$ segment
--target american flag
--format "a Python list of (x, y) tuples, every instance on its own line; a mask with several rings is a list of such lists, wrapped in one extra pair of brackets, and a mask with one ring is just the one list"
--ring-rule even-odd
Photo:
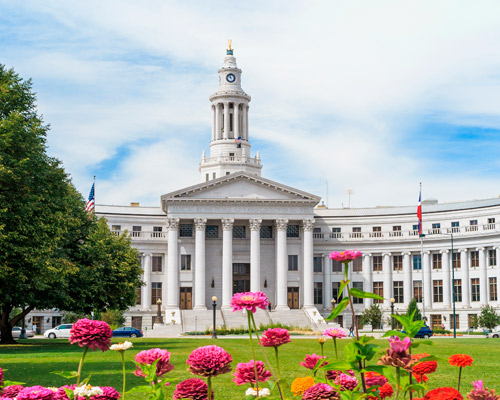
[(237, 138), (235, 138), (235, 143), (239, 144), (243, 141), (242, 140), (241, 136)]
[(419, 199), (419, 204), (417, 209), (418, 225), (418, 232), (420, 236), (422, 233), (422, 216), (421, 197), (421, 188), (420, 186)]
[(90, 214), (94, 211), (95, 207), (94, 184), (93, 184), (90, 191), (88, 200), (86, 204), (86, 210), (88, 214)]

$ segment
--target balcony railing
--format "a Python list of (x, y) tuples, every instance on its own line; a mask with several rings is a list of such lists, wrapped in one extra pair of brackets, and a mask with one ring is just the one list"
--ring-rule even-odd
[(260, 158), (255, 157), (253, 158), (249, 157), (233, 156), (218, 156), (220, 157), (215, 157), (207, 158), (203, 159), (201, 163), (204, 165), (208, 164), (224, 162), (242, 164), (240, 163), (249, 164), (260, 165), (261, 161)]
[(127, 233), (132, 239), (133, 240), (165, 240), (167, 237), (167, 232), (149, 231), (118, 231), (114, 230), (116, 231), (112, 231), (112, 233), (118, 236), (124, 233)]

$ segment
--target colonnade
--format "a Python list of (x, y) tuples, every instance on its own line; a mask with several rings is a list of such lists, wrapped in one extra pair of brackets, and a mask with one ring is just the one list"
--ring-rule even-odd
[[(212, 121), (212, 141), (227, 139), (232, 139), (240, 137), (244, 140), (248, 141), (248, 115), (249, 105), (245, 102), (227, 102), (217, 103), (212, 105), (213, 120)], [(230, 128), (230, 120), (232, 114), (232, 131)]]

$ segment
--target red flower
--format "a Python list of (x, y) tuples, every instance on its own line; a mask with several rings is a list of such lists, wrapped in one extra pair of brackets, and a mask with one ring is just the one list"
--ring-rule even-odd
[[(300, 362), (299, 365), (303, 366), (308, 369), (313, 370), (314, 370), (320, 359), (323, 359), (327, 357), (322, 357), (313, 353), (314, 354), (310, 355), (309, 354), (305, 356), (304, 361)], [(328, 362), (324, 362), (319, 366), (323, 366), (328, 364)]]
[(365, 375), (365, 382), (367, 387), (369, 388), (369, 387), (377, 385), (377, 386), (381, 386), (388, 382), (388, 379), (384, 376), (378, 373), (374, 372), (366, 372)]
[[(166, 350), (158, 349), (160, 348), (155, 348), (140, 352), (135, 356), (135, 361), (141, 364), (152, 365), (157, 359), (156, 370), (157, 376), (160, 377), (174, 369), (174, 366), (170, 362), (170, 357), (171, 353)], [(144, 377), (146, 376), (138, 366), (134, 372), (135, 376)]]
[(348, 262), (353, 260), (361, 256), (363, 254), (359, 251), (353, 250), (347, 250), (343, 252), (338, 252), (336, 251), (332, 252), (329, 256), (330, 259), (333, 259), (340, 262)]
[(471, 366), (473, 362), (473, 358), (471, 356), (463, 354), (456, 354), (449, 357), (449, 364), (453, 366), (463, 367), (467, 366)]
[(1, 398), (9, 398), (13, 399), (17, 396), (20, 391), (24, 389), (25, 388), (21, 385), (11, 385), (3, 388), (3, 390), (4, 390), (2, 395)]
[(93, 350), (100, 349), (104, 352), (108, 349), (111, 343), (112, 332), (108, 324), (104, 321), (90, 320), (86, 318), (77, 321), (72, 327), (70, 331), (70, 336), (69, 340), (71, 344), (77, 343), (81, 347), (87, 347)]
[(226, 373), (231, 371), (231, 365), (232, 359), (231, 355), (222, 348), (214, 345), (210, 345), (197, 348), (191, 353), (186, 362), (189, 366), (189, 371), (193, 374), (206, 377), (211, 376), (216, 376), (220, 374)]
[(230, 303), (233, 308), (233, 312), (243, 310), (245, 309), (255, 313), (257, 307), (265, 310), (268, 304), (268, 300), (266, 295), (262, 292), (244, 292), (242, 293), (236, 293), (232, 298)]
[(246, 363), (238, 363), (236, 370), (233, 375), (236, 377), (232, 380), (239, 386), (248, 383), (252, 384), (256, 382), (255, 373), (255, 365), (256, 365), (258, 380), (260, 382), (264, 382), (270, 379), (272, 375), (271, 372), (267, 371), (262, 361), (256, 361), (254, 366), (254, 360), (250, 360), (250, 362)]
[(435, 361), (423, 361), (413, 366), (412, 370), (415, 376), (416, 375), (422, 375), (432, 373), (436, 371), (437, 369), (437, 362)]
[(424, 374), (420, 375), (417, 375), (415, 374), (413, 375), (417, 382), (418, 383), (427, 382), (429, 378), (425, 375)]
[(289, 333), (287, 329), (279, 328), (273, 328), (265, 331), (262, 335), (260, 341), (263, 347), (277, 347), (290, 342), (290, 337)]
[(394, 391), (392, 387), (389, 383), (386, 383), (380, 387), (379, 390), (380, 399), (384, 399), (393, 395)]
[[(198, 400), (206, 400), (208, 397), (208, 387), (204, 380), (197, 378), (193, 378), (182, 381), (177, 385), (173, 395), (173, 400), (181, 399)], [(212, 400), (213, 398), (213, 390), (212, 392)]]
[(455, 389), (450, 387), (443, 387), (445, 388), (440, 388), (434, 389), (430, 391), (425, 395), (424, 400), (463, 400), (463, 396)]

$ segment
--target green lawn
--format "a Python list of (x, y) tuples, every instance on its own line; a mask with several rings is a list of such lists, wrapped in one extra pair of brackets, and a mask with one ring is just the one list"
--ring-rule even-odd
[[(0, 346), (0, 367), (6, 370), (5, 379), (23, 382), (28, 386), (39, 384), (45, 386), (59, 386), (74, 382), (50, 373), (51, 371), (76, 370), (82, 351), (80, 347), (70, 345), (67, 340), (38, 340), (28, 339), (17, 345)], [(131, 339), (135, 346), (126, 352), (127, 370), (127, 389), (143, 383), (142, 379), (132, 374), (134, 369), (133, 358), (137, 352), (155, 347), (166, 349), (172, 353), (171, 362), (175, 365), (175, 369), (167, 375), (173, 389), (178, 382), (191, 376), (187, 369), (185, 361), (192, 350), (200, 346), (215, 344), (222, 347), (233, 356), (233, 370), (238, 362), (247, 362), (252, 358), (248, 339), (142, 339)], [(446, 358), (453, 354), (461, 353), (471, 355), (475, 361), (474, 366), (463, 370), (462, 377), (463, 395), (469, 390), (471, 381), (481, 379), (489, 388), (500, 388), (500, 376), (498, 372), (500, 364), (500, 340), (480, 338), (476, 339), (434, 339), (434, 346), (420, 346), (418, 350)], [(111, 351), (104, 352), (88, 352), (83, 371), (83, 376), (92, 375), (91, 380), (92, 385), (112, 386), (120, 390), (122, 386), (121, 369), (121, 361), (119, 353)], [(320, 347), (316, 340), (308, 339), (296, 339), (280, 348), (280, 362), (284, 378), (290, 383), (296, 377), (309, 375), (310, 371), (298, 365), (305, 354), (320, 353)], [(216, 400), (243, 398), (246, 387), (238, 387), (231, 382), (232, 374), (227, 374), (214, 378)], [(430, 381), (430, 388), (441, 386), (456, 386), (458, 373), (458, 368), (449, 366), (447, 362), (439, 362), (437, 372), (432, 375)], [(324, 346), (329, 357), (334, 357), (333, 341), (329, 340)], [(339, 356), (340, 357), (346, 340), (339, 340)], [(274, 362), (274, 353), (272, 349), (266, 349), (269, 358)], [(375, 342), (386, 348), (387, 340), (379, 340)], [(139, 394), (126, 396), (131, 400), (141, 398)], [(262, 354), (257, 348), (257, 359)], [(119, 341), (113, 338), (114, 344)]]

